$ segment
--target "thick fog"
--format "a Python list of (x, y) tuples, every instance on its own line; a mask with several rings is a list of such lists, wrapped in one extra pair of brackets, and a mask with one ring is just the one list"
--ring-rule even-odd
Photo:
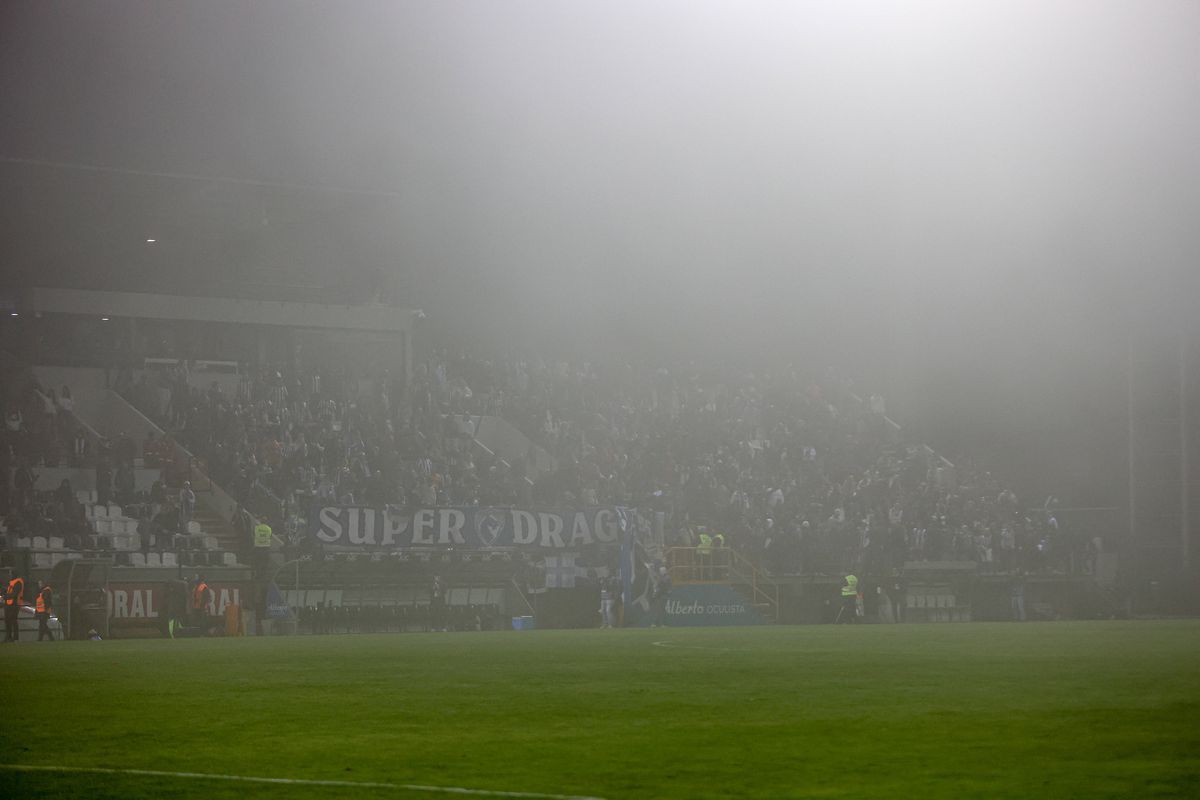
[(1195, 306), (1200, 245), (1200, 6), (1194, 2), (606, 2), (582, 3), (6, 3), (0, 11), (0, 171), (9, 201), (1, 213), (5, 272), (23, 282), (203, 290), (206, 282), (355, 287), (428, 311), (431, 334), (560, 350), (830, 363), (889, 393), (910, 423), (969, 446), (1023, 448), (1054, 433), (1072, 462), (1059, 469), (1090, 481), (1090, 446), (1109, 453), (1111, 441), (1087, 434), (1121, 417), (1123, 342), (1132, 328), (1172, 330)]

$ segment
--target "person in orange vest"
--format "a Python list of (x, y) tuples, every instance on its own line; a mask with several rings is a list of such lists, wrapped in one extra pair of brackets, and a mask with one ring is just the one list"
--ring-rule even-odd
[(25, 584), (24, 580), (18, 576), (14, 576), (8, 583), (4, 599), (5, 642), (16, 642), (19, 638), (19, 614), (24, 601), (24, 594)]
[(198, 575), (192, 594), (192, 600), (191, 607), (194, 624), (206, 627), (209, 606), (215, 602), (215, 594), (206, 581), (205, 576)]
[(42, 584), (35, 601), (35, 610), (38, 623), (38, 641), (42, 641), (47, 638), (51, 641), (55, 641), (53, 634), (49, 627), (48, 622), (53, 606), (53, 590), (49, 584)]

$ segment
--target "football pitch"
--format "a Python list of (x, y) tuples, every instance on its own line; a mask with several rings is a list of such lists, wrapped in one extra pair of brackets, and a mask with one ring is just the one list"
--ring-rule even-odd
[[(982, 797), (1200, 797), (1200, 620), (1057, 623), (501, 632), (26, 644), (0, 648), (2, 683), (0, 797), (29, 798), (251, 797), (444, 798), (455, 796), (637, 798), (765, 797), (945, 798)], [(202, 775), (282, 779), (290, 782), (250, 782)]]

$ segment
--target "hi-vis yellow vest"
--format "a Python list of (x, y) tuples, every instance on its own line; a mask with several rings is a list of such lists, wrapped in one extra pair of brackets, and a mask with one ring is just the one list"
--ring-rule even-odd
[(706, 533), (702, 533), (698, 536), (700, 542), (696, 552), (702, 555), (708, 555), (712, 552), (713, 542), (712, 537)]
[(858, 580), (856, 576), (852, 575), (848, 575), (845, 579), (845, 584), (841, 590), (841, 595), (844, 597), (853, 597), (857, 595), (857, 584)]
[(260, 548), (268, 548), (271, 546), (272, 534), (272, 530), (270, 526), (265, 523), (258, 523), (254, 529), (254, 546)]

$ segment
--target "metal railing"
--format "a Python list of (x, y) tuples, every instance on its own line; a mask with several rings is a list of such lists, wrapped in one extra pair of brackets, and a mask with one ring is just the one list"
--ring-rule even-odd
[(704, 584), (738, 585), (748, 592), (753, 604), (767, 610), (771, 618), (777, 621), (779, 609), (779, 586), (751, 561), (736, 550), (726, 547), (713, 546), (709, 548), (693, 547), (669, 547), (664, 554), (665, 562), (674, 585)]

